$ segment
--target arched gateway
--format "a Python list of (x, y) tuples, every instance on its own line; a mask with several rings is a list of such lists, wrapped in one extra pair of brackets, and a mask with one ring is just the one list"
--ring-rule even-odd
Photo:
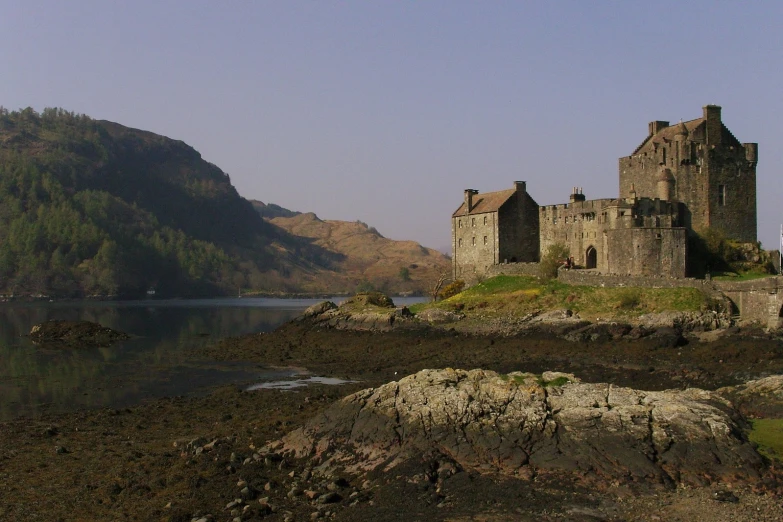
[(587, 248), (586, 253), (586, 258), (585, 256), (586, 261), (585, 265), (587, 269), (593, 269), (597, 267), (597, 251), (592, 245)]

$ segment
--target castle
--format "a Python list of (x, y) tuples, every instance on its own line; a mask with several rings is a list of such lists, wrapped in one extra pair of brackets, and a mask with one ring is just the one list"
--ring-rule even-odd
[(558, 243), (567, 247), (577, 266), (609, 274), (634, 275), (653, 275), (676, 278), (686, 277), (688, 233), (709, 228), (721, 230), (728, 238), (747, 243), (756, 242), (756, 168), (759, 146), (755, 143), (740, 143), (721, 121), (721, 106), (706, 105), (702, 117), (670, 126), (668, 121), (654, 121), (649, 124), (647, 136), (631, 155), (619, 159), (619, 198), (587, 200), (579, 187), (573, 189), (568, 203), (541, 206), (528, 194), (525, 181), (516, 181), (513, 189), (484, 193), (471, 189), (465, 190), (463, 202), (452, 216), (452, 260), (455, 279), (468, 279), (487, 273), (489, 266), (517, 262), (538, 262), (550, 246)]

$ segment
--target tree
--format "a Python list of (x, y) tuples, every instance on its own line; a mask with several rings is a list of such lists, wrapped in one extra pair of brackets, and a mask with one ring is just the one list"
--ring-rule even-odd
[(436, 302), (444, 285), (451, 279), (451, 269), (449, 268), (448, 270), (441, 273), (435, 279), (430, 286), (430, 290), (429, 295), (432, 302)]
[(547, 281), (557, 278), (559, 268), (570, 256), (570, 251), (567, 246), (561, 243), (555, 243), (550, 245), (540, 262), (539, 267), (539, 276), (542, 280)]
[(399, 276), (402, 281), (409, 281), (411, 280), (410, 273), (409, 269), (406, 267), (402, 267), (399, 271)]

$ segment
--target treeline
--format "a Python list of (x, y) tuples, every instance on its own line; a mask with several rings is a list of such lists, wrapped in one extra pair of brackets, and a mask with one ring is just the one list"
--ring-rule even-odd
[[(284, 243), (294, 241), (259, 217), (250, 203), (240, 197), (221, 170), (202, 160), (197, 152), (183, 143), (58, 109), (45, 109), (40, 115), (31, 109), (12, 112), (0, 107), (0, 294), (38, 294), (64, 296), (109, 295), (139, 296), (154, 288), (159, 295), (186, 296), (233, 292), (239, 287), (284, 289), (292, 260), (282, 260), (270, 246), (274, 242)], [(316, 259), (319, 252), (307, 252)]]

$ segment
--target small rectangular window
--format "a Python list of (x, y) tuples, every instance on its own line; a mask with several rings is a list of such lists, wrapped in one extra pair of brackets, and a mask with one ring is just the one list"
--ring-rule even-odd
[(474, 236), (472, 239), (472, 244), (474, 247), (476, 243), (476, 239)]
[(475, 227), (475, 218), (472, 218), (471, 221), (471, 226), (474, 227)]
[(725, 206), (726, 202), (726, 195), (727, 197), (726, 190), (726, 185), (718, 185), (718, 205), (721, 206)]
[(483, 239), (484, 245), (487, 245), (487, 240), (488, 240), (487, 236), (484, 236)]
[(484, 220), (484, 225), (487, 225), (487, 218), (485, 215)]
[(462, 228), (462, 224), (461, 220), (462, 219), (458, 220), (458, 227), (461, 228)]

